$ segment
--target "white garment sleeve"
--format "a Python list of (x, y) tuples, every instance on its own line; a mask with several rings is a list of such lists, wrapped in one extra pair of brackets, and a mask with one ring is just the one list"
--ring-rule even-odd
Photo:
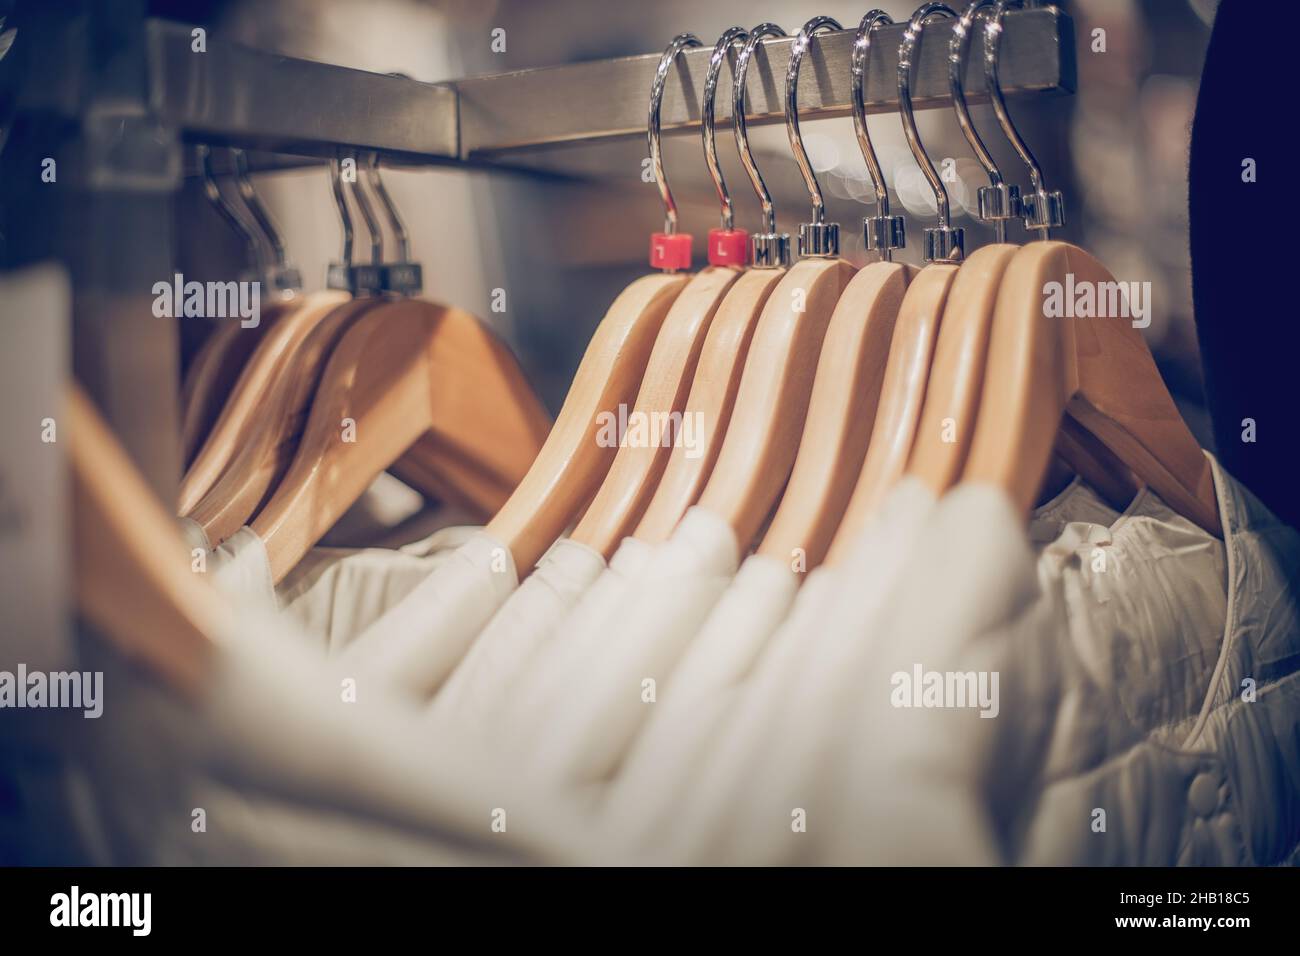
[(541, 647), (551, 638), (558, 623), (607, 565), (602, 555), (589, 547), (566, 537), (557, 541), (542, 558), (534, 572), (512, 593), (474, 642), (468, 653), (436, 696), (430, 708), (430, 718), (436, 725), (489, 735), (507, 699)]
[(738, 562), (738, 544), (728, 524), (718, 516), (697, 506), (689, 509), (669, 540), (657, 549), (623, 605), (603, 624), (609, 638), (583, 667), (562, 710), (557, 712), (533, 758), (541, 773), (575, 783), (604, 779), (613, 771), (655, 703), (658, 685), (666, 684), (684, 648), (697, 631), (735, 573)]
[(486, 532), (479, 532), (446, 559), (401, 602), (389, 610), (346, 649), (339, 659), (354, 670), (359, 683), (378, 693), (384, 686), (396, 686), (421, 696), (430, 697), (462, 658), (468, 646), (519, 583), (510, 549)]

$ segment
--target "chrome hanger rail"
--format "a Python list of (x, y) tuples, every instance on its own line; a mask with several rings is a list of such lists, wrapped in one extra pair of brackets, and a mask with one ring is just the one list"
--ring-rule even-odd
[[(661, 58), (655, 53), (434, 83), (352, 69), (260, 51), (209, 34), (206, 54), (192, 53), (191, 25), (157, 18), (143, 19), (146, 96), (156, 120), (189, 141), (249, 148), (254, 170), (265, 153), (325, 159), (357, 152), (379, 152), (386, 163), (483, 163), (508, 165), (512, 154), (552, 144), (645, 137), (645, 94)], [(1001, 41), (1000, 80), (1004, 95), (1019, 96), (1073, 93), (1076, 77), (1073, 23), (1055, 6), (1007, 11)], [(849, 117), (855, 109), (852, 64), (855, 29), (818, 34), (810, 46), (797, 97), (800, 118)], [(793, 37), (765, 39), (749, 73), (746, 119), (750, 125), (785, 122), (785, 81)], [(712, 51), (702, 48), (682, 53), (662, 103), (661, 126), (665, 134), (701, 130), (700, 99)], [(953, 23), (933, 24), (913, 68), (912, 97), (914, 109), (951, 107), (948, 49)], [(896, 111), (898, 98), (893, 66), (906, 22), (876, 29), (861, 96), (866, 113)], [(20, 91), (29, 108), (76, 116), (82, 101), (76, 70), (68, 70), (54, 83)], [(969, 104), (988, 103), (987, 85), (979, 59), (972, 56), (964, 87)], [(717, 99), (716, 123), (731, 122), (731, 71), (724, 71)], [(196, 164), (185, 171), (198, 177)]]

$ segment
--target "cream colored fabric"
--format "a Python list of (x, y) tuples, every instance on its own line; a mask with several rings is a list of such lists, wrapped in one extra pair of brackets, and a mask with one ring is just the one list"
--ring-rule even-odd
[(523, 679), (514, 693), (501, 703), (502, 716), (495, 726), (517, 749), (532, 750), (540, 736), (567, 704), (569, 687), (575, 675), (583, 672), (589, 662), (612, 637), (608, 621), (622, 604), (630, 586), (650, 560), (655, 547), (634, 537), (623, 538), (607, 566), (584, 592), (574, 606), (554, 628), (553, 638), (524, 661)]
[(347, 695), (348, 671), (274, 617), (244, 610), (220, 639), (201, 702), (193, 705), (100, 641), (83, 640), (84, 667), (103, 672), (109, 703), (102, 718), (88, 722), (68, 712), (22, 723), (26, 759), (18, 765), (17, 779), (25, 798), (39, 793), (54, 796), (71, 811), (58, 817), (64, 861), (111, 865), (396, 864), (469, 864), (519, 862), (583, 862), (591, 857), (583, 823), (566, 809), (565, 801), (475, 745), (435, 732), (423, 720), (419, 701), (397, 693)]
[(510, 549), (485, 531), (478, 531), (451, 553), (400, 602), (393, 606), (345, 649), (340, 657), (373, 691), (392, 686), (428, 699), (461, 661), (473, 640), (519, 583)]
[(668, 541), (656, 549), (629, 592), (628, 599), (600, 626), (607, 631), (607, 639), (572, 676), (562, 708), (556, 709), (539, 736), (531, 761), (548, 777), (579, 783), (603, 779), (612, 773), (657, 698), (658, 685), (667, 683), (677, 660), (738, 569), (738, 549), (734, 534), (724, 519), (701, 507), (690, 508)]
[(566, 537), (558, 540), (545, 554), (535, 570), (500, 607), (435, 698), (430, 710), (430, 719), (443, 728), (489, 736), (500, 719), (505, 701), (528, 676), (529, 663), (553, 637), (557, 625), (607, 566), (602, 554), (585, 545)]
[[(804, 786), (828, 745), (824, 739), (802, 736), (798, 729), (816, 718), (804, 711), (815, 709), (832, 716), (839, 712), (821, 693), (805, 699), (792, 694), (798, 672), (816, 663), (829, 663), (836, 653), (825, 621), (838, 594), (851, 593), (868, 609), (887, 596), (905, 564), (917, 532), (934, 506), (934, 496), (919, 482), (908, 479), (891, 492), (848, 559), (839, 568), (820, 567), (809, 575), (789, 616), (771, 638), (752, 675), (736, 693), (720, 687), (713, 720), (701, 726), (711, 731), (704, 742), (683, 745), (684, 765), (671, 761), (659, 771), (680, 780), (693, 775), (691, 798), (679, 811), (670, 837), (664, 837), (665, 810), (647, 806), (632, 789), (615, 790), (616, 799), (610, 803), (613, 823), (623, 833), (636, 836), (639, 817), (651, 852), (693, 861), (759, 859), (779, 853), (774, 844), (783, 844), (794, 807), (785, 794), (790, 786)], [(792, 736), (799, 741), (790, 766), (772, 794), (759, 794), (752, 789), (757, 770), (782, 740)], [(787, 821), (778, 829), (768, 826), (775, 806)], [(653, 766), (637, 771), (643, 776), (655, 773)], [(664, 760), (649, 753), (647, 759)]]
[[(351, 549), (318, 547), (311, 549), (278, 586), (274, 585), (265, 545), (250, 527), (244, 527), (215, 550), (205, 554), (206, 568), (216, 585), (235, 601), (251, 601), (263, 608), (278, 609), (294, 625), (334, 654), (397, 604), (449, 556), (481, 528), (454, 526), (441, 529), (423, 539), (395, 550), (377, 548)], [(207, 539), (199, 525), (188, 519), (181, 519), (182, 532), (195, 548), (206, 546)]]

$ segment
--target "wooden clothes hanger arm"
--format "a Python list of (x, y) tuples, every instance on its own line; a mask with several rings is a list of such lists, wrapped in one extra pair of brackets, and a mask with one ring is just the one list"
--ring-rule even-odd
[(908, 286), (900, 306), (889, 351), (878, 407), (862, 470), (826, 556), (826, 563), (833, 565), (841, 561), (883, 499), (903, 474), (914, 442), (943, 311), (959, 266), (947, 263), (932, 263), (919, 271)]
[(232, 613), (207, 583), (190, 570), (187, 551), (173, 520), (156, 500), (87, 397), (74, 385), (68, 397), (69, 446), (73, 499), (75, 598), (85, 618), (124, 654), (145, 664), (170, 684), (191, 697), (199, 697), (210, 675), (215, 648), (211, 638)]
[(332, 350), (354, 321), (377, 303), (376, 299), (354, 299), (335, 309), (312, 330), (275, 380), (270, 383), (263, 407), (252, 425), (252, 433), (240, 446), (218, 480), (187, 515), (201, 526), (213, 546), (220, 544), (251, 520), (288, 468), (304, 426), (307, 411)]
[(597, 444), (601, 411), (616, 413), (619, 404), (633, 400), (658, 332), (670, 308), (690, 277), (679, 274), (654, 274), (637, 279), (615, 299), (591, 338), (557, 419), (535, 461), (508, 500), (485, 529), (509, 548), (521, 576), (529, 571), (590, 500), (613, 460), (615, 450)]
[(978, 249), (960, 265), (946, 299), (924, 392), (921, 416), (909, 454), (905, 472), (922, 480), (938, 497), (959, 480), (973, 438), (988, 351), (994, 309), (1001, 280), (1018, 246), (999, 242)]
[(806, 414), (821, 346), (835, 304), (857, 269), (841, 259), (806, 259), (792, 266), (767, 299), (747, 356), (735, 404), (719, 456), (698, 502), (728, 522), (745, 553), (787, 481)]
[(988, 363), (975, 437), (963, 480), (991, 483), (1005, 490), (1024, 514), (1030, 511), (1066, 411), (1159, 495), (1169, 507), (1216, 535), (1222, 534), (1211, 466), (1180, 416), (1141, 335), (1126, 315), (1097, 318), (1048, 317), (1045, 313), (1045, 296), (1051, 282), (1064, 288), (1069, 276), (1074, 288), (1113, 289), (1114, 278), (1097, 260), (1076, 246), (1054, 241), (1033, 243), (1016, 252), (1003, 278), (995, 311)]
[[(628, 421), (643, 417), (649, 424), (665, 414), (682, 413), (708, 331), (725, 295), (741, 274), (735, 269), (709, 266), (691, 278), (674, 301), (658, 333)], [(573, 539), (602, 553), (607, 559), (641, 516), (673, 451), (658, 435), (647, 435), (648, 441), (622, 443), (593, 499), (571, 534)]]
[(821, 564), (859, 474), (874, 422), (895, 321), (909, 281), (918, 272), (913, 266), (890, 262), (869, 263), (852, 278), (836, 305), (820, 353), (809, 406), (791, 476), (772, 521), (757, 552), (785, 563), (802, 553), (805, 571)]
[(718, 457), (729, 424), (747, 355), (759, 318), (770, 294), (785, 273), (784, 267), (747, 270), (728, 291), (710, 325), (686, 401), (685, 414), (699, 422), (696, 448), (681, 443), (672, 448), (667, 464), (652, 497), (633, 534), (637, 538), (652, 544), (666, 540), (686, 510), (697, 501)]
[(299, 305), (283, 315), (260, 341), (240, 375), (233, 392), (226, 401), (216, 422), (183, 478), (178, 496), (177, 514), (188, 515), (217, 480), (243, 444), (250, 440), (255, 424), (265, 409), (268, 394), (310, 332), (336, 308), (349, 301), (349, 296), (344, 292), (328, 291), (307, 295)]
[(358, 498), (379, 473), (390, 466), (425, 433), (435, 434), (452, 446), (470, 450), (479, 466), (490, 468), (528, 446), (544, 413), (536, 399), (520, 405), (522, 374), (507, 348), (469, 312), (408, 298), (386, 303), (365, 314), (345, 335), (334, 350), (317, 391), (299, 447), (287, 474), (251, 525), (266, 545), (274, 579), (278, 582)]
[(240, 374), (257, 345), (288, 307), (288, 303), (277, 302), (269, 305), (262, 311), (261, 320), (256, 328), (245, 328), (235, 321), (221, 323), (209, 334), (193, 358), (184, 378), (181, 394), (181, 436), (183, 463), (188, 468), (219, 417), (224, 403), (232, 392)]

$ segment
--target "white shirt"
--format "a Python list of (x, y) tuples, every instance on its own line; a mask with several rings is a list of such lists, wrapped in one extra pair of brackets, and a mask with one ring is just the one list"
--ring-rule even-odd
[(425, 579), (346, 648), (339, 659), (354, 670), (358, 679), (371, 689), (394, 686), (428, 699), (463, 657), (471, 642), (519, 583), (513, 559), (508, 547), (483, 530), (450, 553)]
[(545, 554), (534, 571), (500, 607), (435, 698), (430, 708), (430, 718), (440, 725), (486, 735), (489, 723), (495, 723), (520, 678), (527, 676), (530, 661), (552, 636), (557, 624), (607, 566), (602, 554), (568, 537), (559, 539)]
[(657, 698), (658, 685), (667, 682), (680, 656), (736, 572), (739, 559), (736, 539), (728, 524), (718, 515), (697, 506), (689, 509), (669, 539), (655, 551), (630, 590), (626, 601), (601, 624), (607, 638), (572, 677), (563, 708), (555, 710), (538, 740), (533, 761), (543, 774), (577, 784), (602, 779), (611, 774)]
[(524, 659), (518, 688), (502, 703), (501, 718), (493, 724), (519, 751), (533, 748), (558, 711), (562, 711), (568, 704), (568, 689), (575, 677), (611, 638), (606, 623), (622, 604), (629, 588), (649, 561), (656, 547), (633, 537), (625, 537), (607, 565), (553, 630), (553, 638)]
[[(402, 600), (454, 551), (481, 528), (452, 525), (399, 549), (373, 548), (312, 548), (279, 585), (275, 587), (265, 544), (247, 525), (217, 548), (202, 556), (214, 583), (235, 601), (253, 601), (260, 607), (278, 610), (305, 633), (320, 640), (325, 648), (335, 653)], [(179, 522), (187, 543), (198, 549), (206, 549), (207, 539), (200, 526), (188, 518)]]

